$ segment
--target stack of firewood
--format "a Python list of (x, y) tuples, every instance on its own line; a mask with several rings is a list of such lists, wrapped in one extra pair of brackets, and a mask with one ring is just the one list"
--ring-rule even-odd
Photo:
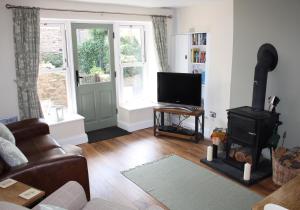
[(244, 163), (248, 162), (246, 163), (252, 164), (252, 157), (250, 148), (243, 147), (240, 147), (236, 148), (232, 148), (230, 151), (229, 156), (233, 159), (234, 159), (239, 162)]

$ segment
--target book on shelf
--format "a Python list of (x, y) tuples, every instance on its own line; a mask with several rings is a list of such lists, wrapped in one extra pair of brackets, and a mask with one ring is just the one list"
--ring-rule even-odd
[(200, 61), (200, 49), (198, 48), (193, 48), (192, 51), (192, 63), (199, 63)]
[(200, 42), (200, 45), (206, 45), (207, 41), (207, 34), (205, 33), (201, 33), (199, 38)]
[(195, 34), (192, 34), (192, 45), (196, 45), (196, 41)]
[(206, 45), (207, 39), (207, 34), (205, 33), (195, 33), (193, 34), (192, 35), (192, 45)]
[(205, 63), (206, 61), (206, 52), (204, 51), (202, 51), (198, 48), (194, 48), (192, 49), (192, 53), (191, 62), (194, 63)]
[(206, 52), (205, 51), (201, 51), (200, 58), (200, 63), (205, 63), (206, 61)]

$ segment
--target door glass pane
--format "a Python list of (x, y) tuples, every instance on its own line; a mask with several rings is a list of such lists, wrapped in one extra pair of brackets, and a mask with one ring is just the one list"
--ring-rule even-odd
[(92, 84), (102, 82), (110, 82), (111, 78), (110, 56), (108, 31), (107, 29), (94, 28), (90, 29), (76, 29), (77, 43), (78, 62), (79, 80), (80, 85), (88, 84)]
[(123, 93), (126, 98), (126, 100), (132, 100), (130, 99), (141, 97), (143, 93), (143, 66), (138, 66), (136, 67), (124, 67), (123, 70)]
[(142, 44), (143, 42), (142, 38), (143, 32), (141, 27), (131, 27), (127, 26), (125, 27), (121, 27), (120, 30), (120, 43), (121, 59), (121, 63), (131, 63), (142, 62), (143, 52)]

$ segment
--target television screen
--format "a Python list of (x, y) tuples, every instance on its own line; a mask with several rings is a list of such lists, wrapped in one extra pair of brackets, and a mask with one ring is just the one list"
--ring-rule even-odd
[(157, 76), (158, 84), (158, 102), (187, 105), (197, 106), (201, 106), (201, 74), (176, 73), (162, 72), (158, 72)]

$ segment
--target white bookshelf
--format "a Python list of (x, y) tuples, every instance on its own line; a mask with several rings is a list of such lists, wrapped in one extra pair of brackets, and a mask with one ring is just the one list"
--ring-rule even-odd
[[(175, 63), (174, 70), (175, 72), (192, 73), (196, 71), (203, 74), (204, 80), (202, 83), (202, 99), (204, 100), (205, 96), (205, 92), (206, 76), (208, 59), (207, 58), (209, 54), (208, 49), (208, 33), (202, 32), (196, 32), (192, 33), (184, 34), (179, 34), (175, 36), (175, 47), (176, 45), (175, 54), (175, 60), (174, 65)], [(205, 56), (204, 60), (199, 58), (201, 58), (201, 52), (205, 52)], [(195, 60), (195, 50), (197, 50), (199, 54)], [(197, 40), (194, 38), (197, 37)]]
[(207, 33), (191, 33), (189, 36), (189, 45), (190, 53), (189, 55), (190, 59), (189, 68), (189, 72), (197, 72), (201, 73), (206, 71), (207, 55)]
[(195, 33), (191, 33), (189, 36), (189, 44), (190, 54), (189, 73), (193, 73), (197, 72), (202, 73), (203, 78), (202, 85), (202, 97), (203, 105), (205, 108), (205, 104), (204, 100), (206, 91), (205, 90), (206, 79), (207, 63), (207, 43), (208, 34), (207, 33), (199, 32), (200, 33), (196, 32)]

